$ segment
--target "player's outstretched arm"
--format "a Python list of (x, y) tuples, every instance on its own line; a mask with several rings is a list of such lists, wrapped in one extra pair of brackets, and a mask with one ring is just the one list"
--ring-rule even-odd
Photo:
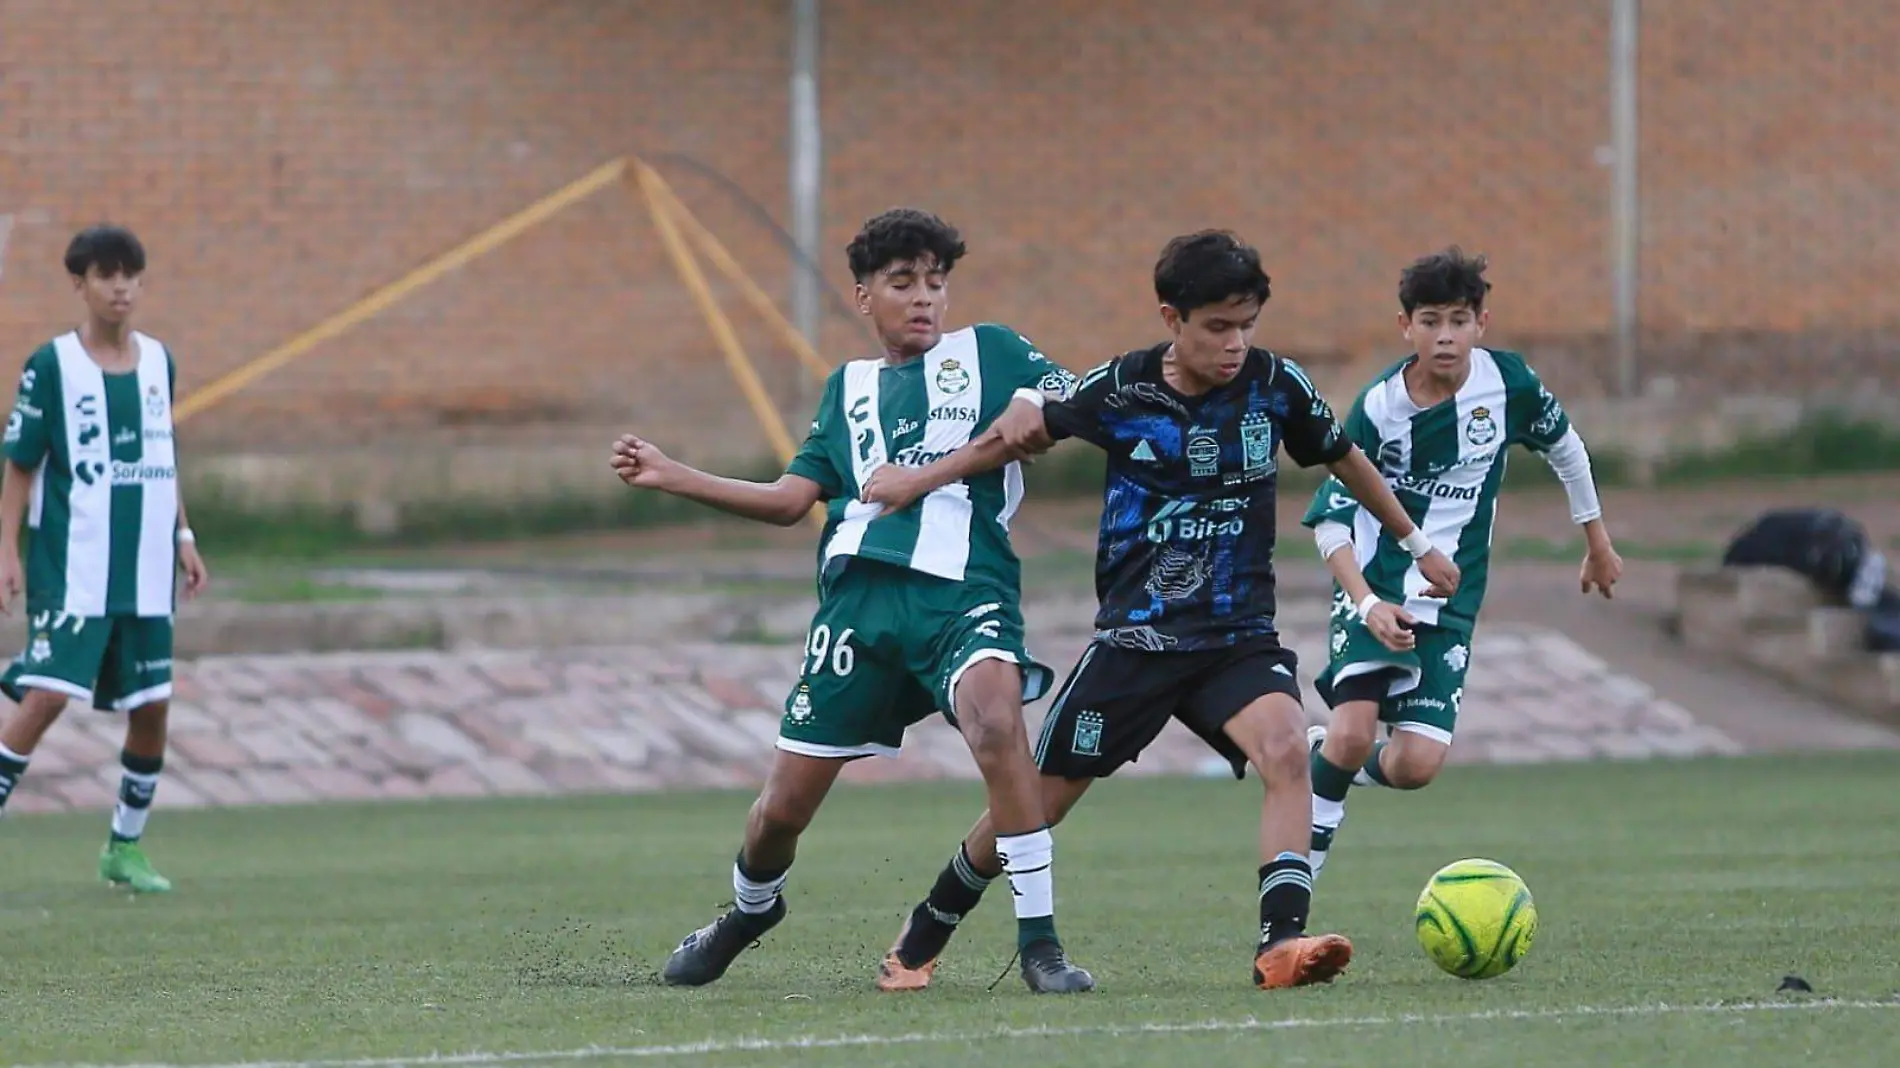
[(1573, 521), (1583, 527), (1587, 550), (1580, 572), (1580, 586), (1583, 593), (1598, 592), (1607, 599), (1613, 597), (1612, 588), (1621, 577), (1622, 562), (1614, 547), (1603, 518), (1602, 508), (1593, 476), (1587, 448), (1574, 428), (1570, 428), (1543, 455), (1564, 486)]
[(860, 490), (860, 500), (881, 505), (891, 512), (900, 511), (937, 488), (1005, 466), (1037, 451), (1034, 434), (1043, 426), (1042, 406), (1019, 396), (994, 420), (989, 428), (950, 454), (919, 468), (887, 463), (874, 471)]
[(618, 477), (631, 487), (653, 489), (750, 519), (787, 527), (798, 523), (822, 498), (822, 488), (810, 479), (789, 473), (768, 484), (711, 475), (666, 456), (658, 447), (633, 434), (623, 435), (614, 445), (610, 462)]
[(1356, 558), (1352, 530), (1342, 522), (1320, 521), (1313, 529), (1320, 553), (1333, 577), (1355, 606), (1356, 613), (1380, 642), (1396, 652), (1414, 648), (1415, 637), (1409, 628), (1417, 622), (1402, 606), (1381, 600), (1371, 589)]
[(1427, 596), (1445, 598), (1456, 592), (1460, 579), (1459, 570), (1445, 554), (1433, 546), (1427, 536), (1414, 523), (1377, 469), (1355, 444), (1342, 458), (1327, 465), (1328, 469), (1348, 490), (1360, 505), (1372, 513), (1378, 520), (1418, 562), (1421, 573), (1431, 584), (1424, 592)]

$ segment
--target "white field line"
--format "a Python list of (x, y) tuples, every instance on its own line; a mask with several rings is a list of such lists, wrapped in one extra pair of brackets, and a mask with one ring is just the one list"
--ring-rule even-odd
[(672, 1057), (694, 1057), (731, 1053), (958, 1044), (1052, 1038), (1272, 1032), (1324, 1028), (1363, 1028), (1454, 1025), (1467, 1023), (1681, 1016), (1731, 1016), (1791, 1012), (1900, 1010), (1900, 1000), (1815, 999), (1798, 1001), (1751, 1001), (1678, 1005), (1662, 1003), (1628, 1006), (1583, 1006), (1538, 1010), (1492, 1010), (1466, 1013), (1374, 1015), (1350, 1017), (1304, 1017), (1046, 1027), (773, 1038), (712, 1039), (698, 1042), (627, 1046), (598, 1046), (534, 1052), (433, 1053), (404, 1057), (227, 1062), (223, 1064), (155, 1063), (113, 1065), (77, 1063), (18, 1066), (14, 1068), (412, 1068), (495, 1068), (506, 1065)]

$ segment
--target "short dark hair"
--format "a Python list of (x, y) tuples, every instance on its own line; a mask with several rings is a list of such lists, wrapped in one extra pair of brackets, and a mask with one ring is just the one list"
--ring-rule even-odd
[(122, 272), (132, 276), (141, 275), (146, 267), (146, 253), (141, 241), (127, 228), (110, 224), (98, 224), (82, 230), (73, 237), (64, 255), (64, 266), (70, 274), (77, 277), (86, 275), (90, 268), (96, 267), (107, 276)]
[(1159, 301), (1176, 309), (1184, 318), (1197, 309), (1239, 298), (1250, 298), (1263, 304), (1271, 297), (1270, 278), (1263, 269), (1258, 251), (1227, 230), (1205, 230), (1172, 238), (1160, 254), (1154, 269), (1154, 288)]
[(899, 207), (888, 210), (868, 220), (846, 248), (848, 263), (855, 280), (862, 282), (892, 264), (913, 261), (927, 257), (934, 259), (938, 270), (947, 274), (968, 251), (959, 231), (934, 214), (919, 209)]
[(1482, 276), (1489, 265), (1484, 255), (1467, 256), (1459, 246), (1453, 246), (1420, 258), (1402, 271), (1399, 286), (1399, 299), (1404, 313), (1408, 316), (1420, 307), (1465, 305), (1474, 313), (1482, 311), (1491, 284)]

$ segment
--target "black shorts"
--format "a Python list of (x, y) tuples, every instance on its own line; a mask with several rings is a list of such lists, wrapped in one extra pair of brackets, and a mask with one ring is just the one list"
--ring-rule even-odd
[(1044, 721), (1034, 753), (1042, 774), (1070, 779), (1103, 778), (1135, 759), (1157, 738), (1170, 719), (1178, 719), (1230, 762), (1237, 778), (1244, 778), (1247, 758), (1223, 731), (1225, 724), (1248, 705), (1268, 694), (1284, 694), (1300, 701), (1296, 655), (1270, 634), (1226, 648), (1180, 652), (1151, 652), (1122, 648), (1097, 641), (1088, 647), (1057, 694)]

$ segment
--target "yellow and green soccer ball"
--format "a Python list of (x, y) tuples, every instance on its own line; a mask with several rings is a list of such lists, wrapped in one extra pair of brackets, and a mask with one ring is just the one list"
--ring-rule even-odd
[(1539, 922), (1532, 896), (1524, 881), (1506, 865), (1485, 859), (1463, 859), (1446, 866), (1432, 876), (1418, 898), (1415, 917), (1416, 937), (1428, 957), (1447, 973), (1466, 979), (1489, 979), (1511, 970), (1530, 950)]

